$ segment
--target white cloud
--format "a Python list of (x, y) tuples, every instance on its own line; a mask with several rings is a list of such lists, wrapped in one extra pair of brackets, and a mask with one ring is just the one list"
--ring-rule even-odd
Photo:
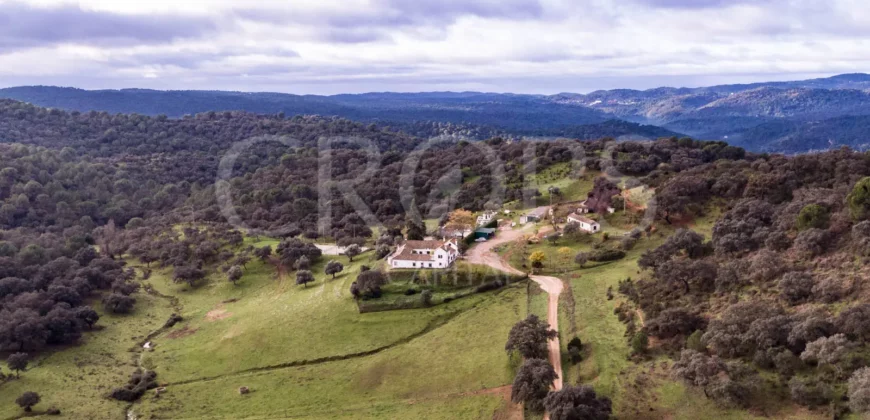
[(424, 1), (392, 0), (263, 1), (255, 3), (228, 0), (124, 2), (105, 0), (0, 2), (0, 11), (13, 10), (29, 19), (50, 18), (56, 26), (67, 16), (107, 23), (105, 30), (47, 31), (0, 28), (0, 79), (5, 84), (55, 84), (94, 88), (144, 87), (170, 89), (275, 90), (296, 93), (328, 93), (368, 91), (481, 90), (549, 93), (619, 87), (653, 87), (661, 84), (688, 85), (798, 77), (867, 70), (870, 60), (865, 53), (870, 29), (870, 6), (859, 0), (810, 1), (776, 0), (757, 2), (674, 0), (589, 1), (547, 0)]

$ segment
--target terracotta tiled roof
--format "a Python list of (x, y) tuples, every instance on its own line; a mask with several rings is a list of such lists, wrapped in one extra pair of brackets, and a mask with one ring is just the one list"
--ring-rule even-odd
[(409, 240), (405, 242), (405, 249), (429, 249), (433, 250), (441, 247), (444, 243), (443, 241), (435, 240), (423, 240), (419, 241), (415, 240)]
[[(434, 253), (436, 249), (440, 248), (448, 252), (456, 252), (446, 242), (435, 240), (425, 240), (423, 241), (406, 241), (402, 248), (397, 254), (392, 257), (394, 259), (412, 261), (436, 261)], [(412, 252), (417, 249), (423, 249), (432, 250), (432, 254), (420, 254)]]
[(583, 222), (589, 224), (596, 224), (598, 223), (593, 220), (579, 215), (575, 213), (573, 213), (567, 216), (570, 219), (576, 220), (580, 222)]

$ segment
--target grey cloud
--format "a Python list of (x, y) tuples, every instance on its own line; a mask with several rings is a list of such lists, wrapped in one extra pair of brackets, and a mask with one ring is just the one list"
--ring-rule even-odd
[(688, 9), (719, 8), (731, 6), (739, 4), (762, 4), (771, 2), (774, 0), (686, 0), (634, 0), (634, 2), (657, 8)]
[(539, 0), (488, 0), (473, 2), (462, 0), (423, 1), (413, 0), (377, 0), (372, 7), (364, 10), (355, 10), (351, 8), (343, 12), (323, 14), (311, 11), (280, 11), (265, 9), (237, 9), (233, 14), (243, 19), (280, 25), (292, 23), (314, 25), (325, 25), (334, 29), (369, 28), (387, 28), (404, 27), (425, 24), (441, 26), (451, 23), (464, 16), (474, 16), (484, 18), (498, 18), (520, 20), (541, 18), (544, 13), (544, 8)]
[(254, 48), (224, 48), (214, 51), (192, 51), (188, 50), (143, 52), (128, 56), (113, 56), (108, 64), (116, 68), (134, 67), (147, 65), (172, 66), (188, 69), (199, 69), (210, 64), (235, 57), (240, 57), (254, 55), (267, 55), (274, 58), (295, 58), (300, 56), (295, 50), (283, 48), (262, 49)]
[(389, 34), (381, 30), (373, 28), (358, 28), (342, 29), (330, 28), (319, 32), (321, 39), (329, 42), (346, 44), (363, 43), (379, 41), (390, 40)]
[(433, 20), (451, 21), (463, 16), (475, 16), (485, 18), (501, 18), (522, 20), (527, 19), (537, 19), (543, 16), (545, 10), (539, 0), (500, 0), (478, 1), (474, 2), (462, 0), (446, 0), (429, 2), (416, 0), (382, 0), (381, 3), (389, 8), (409, 17), (409, 19), (420, 21)]
[(208, 19), (198, 17), (174, 15), (131, 15), (85, 10), (71, 5), (49, 8), (32, 7), (18, 2), (0, 3), (0, 50), (19, 49), (70, 42), (103, 45), (133, 45), (166, 43), (179, 38), (198, 37), (217, 29), (216, 23)]

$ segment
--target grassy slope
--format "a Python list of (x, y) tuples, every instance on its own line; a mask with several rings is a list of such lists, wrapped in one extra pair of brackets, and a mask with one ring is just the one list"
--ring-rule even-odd
[[(177, 297), (185, 320), (154, 339), (156, 350), (142, 354), (143, 366), (157, 370), (159, 383), (170, 383), (168, 393), (153, 401), (150, 393), (133, 407), (135, 412), (174, 418), (252, 418), (298, 416), (309, 418), (490, 418), (504, 403), (500, 395), (476, 394), (477, 390), (510, 384), (515, 367), (505, 355), (501, 345), (511, 325), (528, 313), (524, 282), (495, 294), (477, 295), (429, 309), (358, 315), (347, 288), (367, 256), (351, 263), (342, 257), (346, 273), (324, 283), (322, 263), (314, 267), (318, 281), (306, 288), (293, 284), (292, 273), (281, 283), (272, 266), (253, 261), (237, 287), (215, 274), (194, 290), (170, 282), (165, 272), (157, 272), (146, 282), (161, 294)], [(24, 391), (39, 391), (44, 401), (35, 407), (36, 413), (53, 406), (59, 407), (67, 418), (117, 419), (124, 416), (127, 404), (104, 398), (109, 391), (125, 382), (136, 365), (138, 343), (150, 332), (157, 330), (175, 310), (168, 299), (142, 293), (138, 293), (136, 311), (128, 316), (102, 316), (103, 330), (85, 334), (80, 345), (40, 356), (20, 379), (3, 384), (0, 390), (0, 418), (11, 418), (22, 413), (13, 400)], [(234, 375), (239, 371), (375, 349), (399, 342), (398, 346), (373, 355), (338, 361)], [(242, 383), (257, 391), (241, 399), (236, 392)], [(199, 381), (205, 377), (221, 377), (214, 380)], [(182, 386), (171, 383), (193, 381)]]
[[(205, 285), (189, 291), (186, 285), (174, 285), (163, 272), (152, 277), (151, 284), (162, 293), (179, 297), (186, 321), (178, 326), (194, 333), (175, 338), (165, 335), (157, 338), (158, 348), (146, 358), (145, 363), (158, 370), (162, 381), (172, 383), (294, 362), (358, 353), (389, 345), (424, 330), (434, 320), (472, 304), (481, 298), (476, 297), (416, 312), (413, 317), (399, 311), (359, 314), (348, 290), (351, 283), (370, 254), (366, 253), (351, 263), (344, 257), (337, 257), (346, 267), (334, 280), (322, 274), (326, 258), (311, 268), (317, 280), (305, 287), (295, 285), (295, 274), (290, 271), (282, 281), (278, 279), (272, 266), (257, 262), (250, 263), (248, 271), (238, 285), (234, 286), (216, 274)], [(225, 303), (233, 299), (237, 302)]]
[(0, 418), (11, 418), (22, 413), (14, 401), (24, 391), (35, 391), (41, 395), (43, 401), (33, 408), (35, 412), (41, 412), (52, 406), (60, 408), (65, 418), (76, 419), (118, 419), (124, 416), (126, 403), (104, 398), (113, 388), (125, 384), (135, 368), (134, 359), (139, 354), (130, 351), (145, 336), (162, 325), (173, 310), (166, 300), (138, 292), (135, 313), (125, 316), (102, 314), (100, 302), (93, 302), (92, 306), (100, 312), (101, 318), (98, 324), (103, 326), (103, 330), (85, 333), (80, 345), (40, 355), (22, 375), (20, 380), (11, 381), (0, 386)]
[[(505, 355), (501, 345), (511, 325), (526, 314), (525, 285), (518, 284), (500, 293), (488, 295), (475, 306), (457, 316), (442, 326), (409, 342), (370, 356), (310, 365), (228, 376), (219, 379), (172, 386), (166, 396), (156, 401), (146, 400), (135, 409), (146, 416), (152, 413), (164, 418), (273, 418), (277, 417), (336, 418), (409, 418), (423, 414), (425, 418), (491, 418), (493, 411), (502, 404), (501, 398), (489, 395), (466, 395), (484, 388), (500, 387), (511, 381), (515, 367)], [(415, 310), (395, 312), (409, 320), (421, 315), (424, 311)], [(238, 396), (238, 386), (249, 386), (255, 391), (246, 396)], [(294, 347), (288, 344), (284, 350)]]

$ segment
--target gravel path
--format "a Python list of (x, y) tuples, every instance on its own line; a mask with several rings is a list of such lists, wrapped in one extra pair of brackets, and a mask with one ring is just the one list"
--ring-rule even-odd
[[(498, 246), (518, 240), (531, 233), (530, 224), (525, 227), (520, 229), (513, 229), (509, 227), (500, 229), (496, 237), (486, 242), (478, 243), (467, 252), (466, 260), (474, 264), (481, 264), (489, 266), (498, 270), (514, 274), (526, 274), (512, 267), (491, 249)], [(558, 310), (559, 296), (563, 287), (562, 281), (555, 277), (532, 275), (528, 276), (548, 293), (548, 322), (551, 328), (558, 331)], [(553, 385), (553, 390), (561, 390), (563, 385), (561, 359), (559, 338), (557, 336), (548, 343), (550, 362), (553, 366), (558, 376)]]

